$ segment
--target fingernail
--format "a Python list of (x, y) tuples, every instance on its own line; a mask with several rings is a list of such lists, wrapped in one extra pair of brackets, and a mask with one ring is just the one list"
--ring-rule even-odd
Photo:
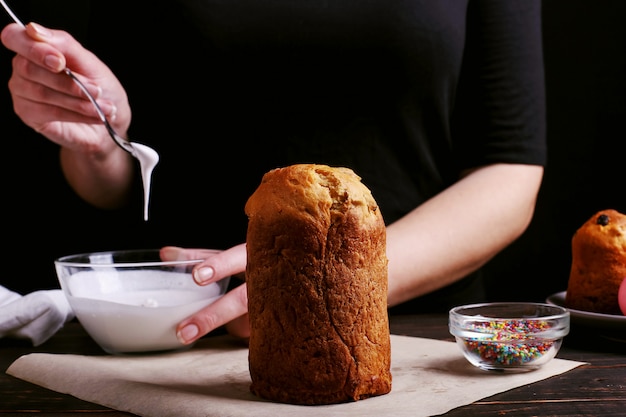
[(199, 269), (194, 272), (194, 280), (199, 284), (203, 284), (208, 282), (214, 275), (214, 269), (211, 267), (204, 267)]
[(44, 64), (49, 68), (55, 71), (56, 72), (61, 71), (64, 67), (64, 62), (62, 59), (55, 55), (47, 55), (44, 59)]
[(112, 121), (116, 117), (117, 107), (113, 104), (107, 101), (106, 102), (102, 101), (98, 101), (98, 104), (104, 115)]
[(164, 260), (179, 260), (179, 255), (181, 251), (179, 247), (172, 246), (168, 246), (161, 249), (161, 258)]
[(52, 32), (46, 28), (38, 24), (32, 22), (28, 24), (28, 25), (32, 27), (36, 33), (38, 35), (42, 38), (49, 38), (52, 36)]
[(187, 344), (194, 340), (194, 339), (199, 333), (199, 329), (197, 325), (193, 324), (188, 324), (181, 329), (177, 334), (177, 337), (181, 343)]
[(110, 104), (106, 106), (106, 110), (103, 109), (103, 110), (109, 119), (112, 121), (116, 119), (117, 109), (117, 108), (114, 104)]
[(88, 82), (89, 83), (85, 83), (85, 85), (88, 91), (95, 99), (99, 98), (102, 92), (102, 88), (98, 85)]

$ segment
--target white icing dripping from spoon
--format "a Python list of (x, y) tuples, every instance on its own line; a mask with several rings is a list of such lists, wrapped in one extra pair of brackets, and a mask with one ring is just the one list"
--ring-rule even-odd
[(131, 142), (135, 152), (133, 155), (140, 163), (144, 195), (144, 220), (147, 221), (148, 219), (149, 206), (151, 183), (152, 173), (159, 160), (159, 155), (155, 150), (145, 145), (139, 143)]

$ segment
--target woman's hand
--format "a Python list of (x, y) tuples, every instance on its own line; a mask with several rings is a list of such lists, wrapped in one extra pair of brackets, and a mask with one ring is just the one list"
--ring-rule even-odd
[(115, 208), (124, 204), (130, 190), (134, 173), (134, 164), (132, 158), (111, 140), (93, 105), (76, 84), (64, 71), (66, 67), (72, 70), (94, 97), (113, 126), (124, 137), (131, 122), (131, 112), (125, 90), (107, 66), (65, 31), (49, 29), (31, 22), (24, 28), (14, 23), (6, 26), (0, 35), (2, 44), (17, 54), (13, 60), (13, 71), (8, 84), (15, 112), (23, 122), (53, 142), (61, 146), (61, 162), (64, 173), (69, 183), (82, 198), (93, 205), (104, 208)]
[[(177, 336), (182, 343), (187, 344), (191, 343), (219, 327), (225, 325), (229, 333), (238, 337), (245, 338), (249, 337), (249, 327), (247, 311), (247, 285), (242, 284), (227, 293), (218, 300), (192, 316), (179, 323), (176, 330)], [(177, 247), (165, 247), (161, 249), (161, 258), (170, 260), (193, 259), (206, 259), (202, 263), (195, 266), (193, 272), (194, 281), (200, 285), (207, 285), (227, 277), (241, 275), (245, 272), (246, 262), (246, 244), (241, 244), (224, 251), (219, 251), (204, 249), (185, 249)]]
[(109, 152), (115, 148), (91, 103), (69, 76), (63, 70), (67, 67), (71, 69), (97, 100), (106, 116), (111, 120), (118, 131), (125, 133), (130, 123), (130, 109), (124, 89), (108, 67), (65, 31), (48, 29), (35, 23), (29, 23), (25, 29), (16, 24), (8, 24), (1, 33), (2, 44), (17, 54), (13, 60), (13, 72), (8, 84), (16, 113), (26, 124), (61, 146), (73, 149), (97, 148)]

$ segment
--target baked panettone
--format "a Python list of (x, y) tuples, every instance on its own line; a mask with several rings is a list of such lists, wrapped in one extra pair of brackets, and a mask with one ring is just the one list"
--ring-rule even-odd
[(308, 405), (348, 402), (388, 393), (391, 389), (390, 357), (391, 353), (387, 305), (387, 281), (386, 230), (381, 213), (369, 190), (352, 170), (312, 164), (299, 164), (273, 170), (265, 174), (260, 185), (246, 203), (245, 211), (249, 219), (247, 235), (247, 263), (246, 276), (250, 324), (249, 353), (249, 368), (252, 381), (250, 390), (257, 396), (277, 402)]
[(626, 215), (612, 209), (607, 209), (596, 213), (577, 230), (572, 239), (572, 261), (566, 296), (566, 306), (573, 309), (606, 314), (621, 315), (618, 300), (618, 294), (620, 285), (626, 276)]

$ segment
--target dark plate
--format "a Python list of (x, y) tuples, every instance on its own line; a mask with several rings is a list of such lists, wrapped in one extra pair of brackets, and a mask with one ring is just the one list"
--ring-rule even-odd
[[(570, 320), (573, 327), (584, 327), (595, 331), (610, 339), (626, 342), (626, 316), (604, 314), (579, 310), (568, 308), (570, 315)], [(567, 308), (565, 304), (566, 295), (566, 291), (562, 291), (551, 295), (546, 300), (547, 303)]]

